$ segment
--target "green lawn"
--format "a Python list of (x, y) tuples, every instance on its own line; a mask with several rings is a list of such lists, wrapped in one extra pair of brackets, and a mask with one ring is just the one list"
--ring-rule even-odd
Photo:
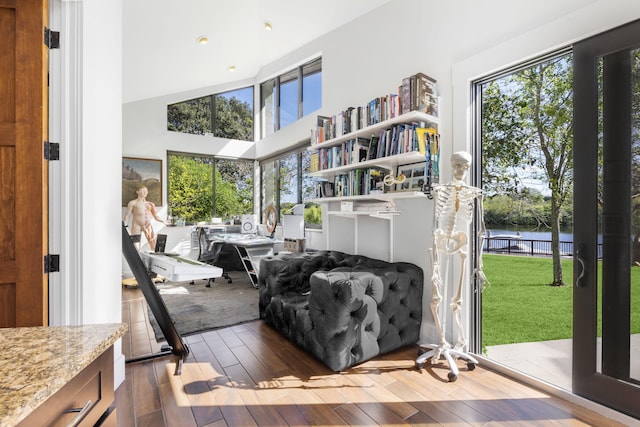
[[(552, 258), (497, 255), (483, 255), (484, 271), (490, 283), (482, 293), (482, 339), (483, 347), (501, 344), (541, 341), (572, 338), (572, 286), (552, 287), (548, 285), (552, 280)], [(631, 312), (631, 333), (640, 333), (640, 267), (632, 267)], [(564, 283), (573, 284), (572, 260), (563, 260)]]

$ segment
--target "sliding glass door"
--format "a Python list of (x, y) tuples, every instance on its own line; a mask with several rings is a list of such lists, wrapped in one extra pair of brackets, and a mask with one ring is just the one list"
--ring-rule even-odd
[[(574, 288), (573, 391), (640, 419), (640, 284), (640, 22), (634, 22), (574, 44), (574, 243)], [(598, 253), (598, 234), (602, 235), (602, 254)]]

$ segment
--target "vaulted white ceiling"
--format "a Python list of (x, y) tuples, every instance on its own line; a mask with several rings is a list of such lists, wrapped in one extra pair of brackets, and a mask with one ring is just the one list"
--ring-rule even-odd
[[(259, 72), (260, 68), (318, 37), (392, 0), (181, 0), (125, 0), (123, 8), (123, 103), (252, 78)], [(197, 43), (198, 36), (207, 36), (208, 42), (205, 46)], [(272, 23), (272, 31), (265, 31), (264, 22)], [(234, 72), (227, 71), (231, 65), (237, 67)]]

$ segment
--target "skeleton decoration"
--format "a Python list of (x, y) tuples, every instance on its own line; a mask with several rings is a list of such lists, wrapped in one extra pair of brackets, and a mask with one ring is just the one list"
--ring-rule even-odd
[[(485, 231), (483, 222), (482, 193), (481, 189), (467, 185), (464, 180), (471, 164), (471, 157), (469, 153), (461, 151), (452, 154), (453, 179), (448, 183), (435, 185), (433, 189), (434, 199), (434, 248), (430, 250), (432, 269), (432, 295), (431, 309), (440, 343), (424, 346), (431, 349), (420, 355), (416, 361), (416, 366), (420, 368), (429, 357), (432, 363), (444, 357), (450, 366), (449, 381), (455, 381), (459, 371), (454, 360), (460, 358), (466, 360), (468, 369), (473, 370), (478, 361), (466, 352), (466, 342), (462, 322), (462, 299), (469, 239), (467, 230), (473, 219), (474, 209), (478, 205), (480, 222), (478, 244), (481, 249)], [(456, 337), (453, 348), (446, 340), (444, 323), (440, 316), (440, 305), (448, 285), (442, 277), (444, 261), (446, 274), (447, 261), (453, 261), (456, 256), (459, 261), (459, 275), (450, 304)], [(479, 253), (478, 269), (475, 273), (481, 284), (485, 279), (482, 270), (481, 250)]]

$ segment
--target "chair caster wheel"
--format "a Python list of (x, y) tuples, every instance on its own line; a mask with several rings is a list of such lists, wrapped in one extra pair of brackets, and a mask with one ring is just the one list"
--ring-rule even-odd
[(472, 371), (476, 368), (476, 364), (472, 362), (467, 362), (467, 369), (470, 371)]
[(452, 372), (451, 372), (448, 374), (448, 378), (449, 382), (455, 382), (457, 379), (457, 375)]

